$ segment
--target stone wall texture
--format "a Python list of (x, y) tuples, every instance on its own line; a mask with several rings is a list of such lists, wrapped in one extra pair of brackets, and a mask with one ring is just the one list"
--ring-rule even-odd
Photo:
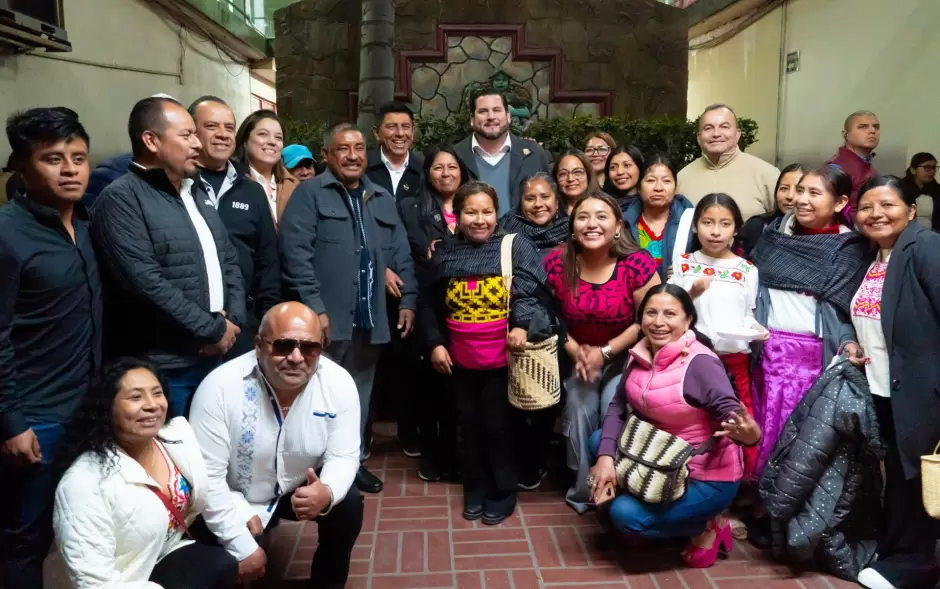
[[(396, 0), (396, 50), (408, 59), (397, 75), (410, 75), (410, 80), (396, 79), (399, 96), (423, 115), (446, 116), (460, 112), (460, 100), (468, 83), (486, 81), (500, 70), (529, 92), (533, 117), (539, 119), (578, 114), (600, 114), (603, 107), (599, 100), (550, 100), (550, 96), (570, 90), (609, 96), (609, 114), (630, 117), (685, 116), (688, 72), (687, 25), (684, 11), (650, 0)], [(358, 76), (360, 3), (353, 0), (304, 0), (275, 12), (278, 109), (283, 116), (299, 119), (340, 121), (353, 119)], [(520, 58), (513, 51), (514, 41), (524, 42), (523, 53), (539, 55), (540, 59)], [(458, 28), (473, 24), (460, 32), (444, 35), (441, 30)], [(505, 25), (521, 25), (523, 40), (513, 30)], [(541, 59), (555, 51), (559, 55)]]

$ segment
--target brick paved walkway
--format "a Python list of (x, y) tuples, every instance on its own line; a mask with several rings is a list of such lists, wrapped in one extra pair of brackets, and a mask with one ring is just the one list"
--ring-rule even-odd
[[(637, 589), (837, 589), (858, 586), (814, 573), (794, 577), (790, 570), (771, 561), (745, 541), (737, 543), (731, 557), (706, 570), (685, 570), (677, 554), (682, 545), (631, 548), (602, 533), (595, 515), (578, 516), (564, 504), (561, 489), (546, 489), (537, 493), (521, 493), (516, 515), (499, 526), (491, 527), (462, 519), (462, 494), (459, 485), (422, 482), (417, 475), (417, 461), (396, 451), (376, 452), (367, 465), (386, 482), (383, 493), (366, 497), (364, 526), (352, 558), (349, 589), (407, 589), (430, 588), (479, 589), (531, 589), (567, 587)], [(316, 524), (284, 523), (277, 529), (269, 549), (271, 577), (282, 570), (285, 581), (268, 584), (288, 588), (309, 575), (309, 564), (316, 546)], [(386, 440), (377, 445), (389, 448), (392, 443)]]

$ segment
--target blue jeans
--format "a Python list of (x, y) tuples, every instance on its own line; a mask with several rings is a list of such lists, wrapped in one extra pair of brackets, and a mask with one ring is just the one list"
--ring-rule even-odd
[[(687, 491), (681, 498), (667, 506), (645, 503), (629, 495), (619, 495), (611, 503), (609, 514), (612, 522), (621, 532), (656, 538), (693, 537), (703, 533), (708, 522), (727, 508), (735, 497), (739, 486), (739, 482), (714, 482), (702, 481), (689, 478)], [(590, 447), (592, 455), (596, 456), (600, 441), (600, 430), (591, 436)]]
[(169, 391), (168, 400), (170, 410), (174, 416), (188, 417), (191, 400), (196, 390), (206, 376), (220, 364), (218, 358), (207, 358), (192, 366), (183, 368), (167, 369), (163, 370), (169, 384)]
[(42, 589), (42, 564), (53, 542), (52, 515), (55, 490), (62, 473), (53, 458), (65, 428), (61, 424), (45, 423), (30, 423), (38, 439), (42, 455), (42, 463), (28, 465), (22, 464), (6, 455), (0, 455), (0, 512), (0, 586), (19, 589)]

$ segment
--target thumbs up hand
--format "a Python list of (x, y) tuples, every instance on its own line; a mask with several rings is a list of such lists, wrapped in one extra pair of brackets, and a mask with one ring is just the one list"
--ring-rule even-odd
[(308, 468), (306, 475), (306, 485), (298, 487), (293, 493), (291, 499), (291, 504), (298, 521), (306, 521), (315, 519), (328, 507), (332, 499), (332, 495), (330, 489), (320, 481), (313, 468)]

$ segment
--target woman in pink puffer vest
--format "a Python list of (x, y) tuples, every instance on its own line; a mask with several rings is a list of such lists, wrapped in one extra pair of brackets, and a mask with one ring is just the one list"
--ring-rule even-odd
[(592, 439), (598, 460), (588, 481), (595, 491), (595, 502), (608, 482), (616, 482), (614, 459), (629, 408), (645, 421), (697, 447), (713, 437), (717, 440), (708, 451), (690, 460), (687, 493), (667, 506), (648, 504), (628, 494), (619, 495), (611, 502), (610, 515), (613, 524), (626, 533), (658, 538), (689, 537), (690, 543), (681, 555), (688, 566), (700, 568), (712, 566), (722, 549), (730, 551), (732, 544), (730, 525), (722, 515), (736, 495), (743, 470), (741, 444), (752, 446), (760, 442), (761, 434), (759, 427), (737, 398), (726, 372), (707, 338), (693, 330), (697, 317), (693, 303), (686, 291), (674, 285), (665, 284), (652, 287), (637, 310), (644, 338), (630, 351), (621, 387), (607, 411), (602, 428)]

